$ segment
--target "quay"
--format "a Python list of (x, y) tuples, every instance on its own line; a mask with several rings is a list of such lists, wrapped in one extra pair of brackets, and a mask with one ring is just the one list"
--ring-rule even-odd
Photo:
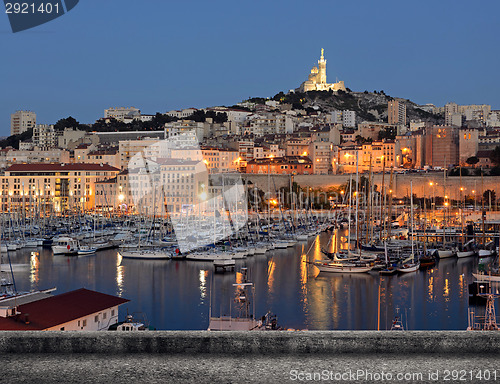
[[(61, 332), (0, 332), (0, 359), (4, 378), (15, 378), (15, 382), (38, 383), (86, 383), (125, 382), (152, 383), (211, 383), (216, 382), (235, 383), (296, 382), (298, 375), (319, 374), (344, 375), (344, 379), (336, 382), (350, 382), (355, 374), (358, 382), (377, 382), (368, 376), (382, 373), (402, 376), (404, 382), (442, 382), (447, 369), (476, 374), (500, 375), (496, 370), (500, 361), (500, 332), (478, 332), (408, 331), (402, 332), (348, 331), (254, 332), (158, 331), (121, 334), (109, 332), (67, 333)], [(438, 375), (438, 381), (429, 379), (429, 374)]]

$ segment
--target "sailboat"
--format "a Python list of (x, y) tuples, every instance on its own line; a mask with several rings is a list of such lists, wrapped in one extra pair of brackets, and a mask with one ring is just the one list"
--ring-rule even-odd
[(390, 264), (390, 261), (388, 257), (387, 245), (386, 241), (384, 244), (385, 258), (385, 262), (386, 266), (385, 268), (380, 270), (379, 273), (379, 274), (384, 275), (390, 275), (394, 274), (398, 272), (398, 269), (394, 267), (394, 266)]
[(410, 184), (411, 206), (411, 218), (410, 222), (411, 228), (411, 253), (409, 257), (404, 260), (398, 268), (398, 271), (402, 273), (407, 273), (414, 272), (418, 270), (420, 266), (420, 261), (415, 261), (414, 253), (414, 234), (413, 211), (413, 200), (412, 185), (412, 181)]

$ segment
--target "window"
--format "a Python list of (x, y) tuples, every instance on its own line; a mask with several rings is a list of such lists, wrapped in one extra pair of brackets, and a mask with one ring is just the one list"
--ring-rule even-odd
[(99, 321), (99, 317), (97, 314), (95, 317), (95, 322), (98, 322)]
[(111, 316), (113, 317), (115, 314), (115, 310), (113, 310), (115, 309), (111, 310)]
[(87, 319), (83, 320), (82, 325), (84, 328), (87, 324), (87, 320), (85, 320)]
[(107, 316), (107, 314), (105, 311), (102, 316), (104, 317), (102, 317), (104, 321), (105, 320)]

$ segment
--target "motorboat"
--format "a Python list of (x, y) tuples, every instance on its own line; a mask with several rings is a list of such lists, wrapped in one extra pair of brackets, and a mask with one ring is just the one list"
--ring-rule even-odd
[(72, 254), (77, 254), (78, 248), (78, 241), (71, 237), (63, 236), (53, 240), (52, 249), (54, 255), (61, 254), (71, 255)]

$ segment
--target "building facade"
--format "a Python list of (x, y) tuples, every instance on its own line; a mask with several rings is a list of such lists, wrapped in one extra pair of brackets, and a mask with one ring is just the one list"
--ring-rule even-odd
[(36, 123), (36, 112), (20, 110), (12, 114), (11, 115), (11, 135), (18, 135), (30, 129), (35, 127)]

